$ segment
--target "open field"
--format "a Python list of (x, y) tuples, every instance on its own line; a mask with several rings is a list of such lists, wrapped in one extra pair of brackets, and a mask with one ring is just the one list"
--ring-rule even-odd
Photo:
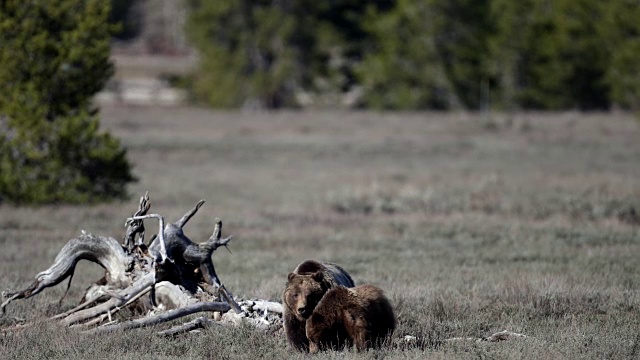
[[(138, 196), (149, 190), (153, 211), (175, 220), (202, 198), (208, 201), (185, 229), (193, 241), (204, 241), (210, 235), (216, 215), (225, 222), (225, 235), (233, 234), (232, 255), (221, 248), (214, 255), (217, 272), (229, 290), (239, 297), (279, 300), (288, 273), (306, 257), (341, 263), (359, 284), (371, 283), (384, 288), (396, 308), (399, 323), (394, 347), (367, 353), (323, 353), (314, 358), (378, 358), (401, 359), (430, 358), (640, 358), (640, 124), (630, 115), (564, 113), (481, 116), (462, 114), (414, 113), (290, 112), (259, 113), (215, 112), (192, 108), (105, 108), (102, 112), (103, 124), (126, 143), (140, 181), (131, 187), (131, 201), (101, 206), (0, 207), (0, 289), (23, 287), (51, 263), (61, 247), (82, 230), (121, 239), (125, 218), (136, 209)], [(171, 339), (154, 336), (151, 329), (93, 337), (47, 323), (14, 333), (0, 332), (0, 358), (135, 359), (178, 358), (304, 358), (288, 349), (283, 334), (269, 335), (250, 328), (216, 328)], [(85, 288), (102, 275), (97, 265), (80, 263), (67, 299), (58, 305), (66, 283), (48, 290), (31, 300), (13, 302), (0, 322), (0, 329), (11, 325), (15, 316), (35, 322), (78, 303)], [(442, 342), (446, 338), (486, 336), (505, 329), (531, 336), (498, 343)], [(402, 345), (403, 335), (417, 335), (422, 341)]]

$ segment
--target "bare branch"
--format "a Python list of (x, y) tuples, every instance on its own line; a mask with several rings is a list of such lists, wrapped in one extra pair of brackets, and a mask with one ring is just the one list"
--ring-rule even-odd
[(163, 336), (172, 336), (183, 333), (202, 328), (206, 328), (211, 326), (217, 323), (209, 319), (204, 316), (201, 316), (191, 321), (181, 325), (174, 327), (170, 328), (170, 329), (158, 332), (157, 334)]
[(195, 207), (188, 212), (180, 219), (174, 224), (179, 228), (183, 228), (186, 224), (195, 214), (199, 209), (205, 202), (205, 200), (200, 200), (195, 206)]
[(82, 235), (69, 241), (61, 250), (56, 257), (52, 266), (48, 269), (38, 274), (35, 281), (26, 288), (17, 292), (7, 292), (3, 295), (9, 298), (0, 305), (0, 310), (4, 313), (6, 306), (15, 299), (25, 299), (37, 294), (46, 288), (57, 285), (72, 274), (78, 261), (87, 260), (98, 264), (105, 269), (107, 281), (112, 284), (126, 286), (131, 282), (126, 274), (132, 259), (126, 255), (118, 242), (112, 238), (99, 237), (83, 233)]
[(235, 301), (232, 296), (230, 292), (221, 284), (218, 289), (221, 295), (236, 313), (241, 313), (242, 311), (240, 307)]
[[(17, 299), (28, 298), (71, 277), (78, 261), (83, 259), (97, 263), (105, 269), (105, 276), (87, 290), (81, 304), (51, 318), (66, 326), (87, 329), (99, 324), (103, 325), (88, 331), (100, 333), (121, 329), (131, 329), (160, 323), (202, 311), (213, 311), (220, 317), (220, 312), (227, 312), (227, 318), (236, 324), (246, 318), (255, 326), (264, 327), (278, 322), (283, 309), (280, 304), (261, 300), (245, 302), (240, 306), (218, 278), (211, 255), (220, 246), (228, 246), (233, 237), (222, 238), (222, 221), (216, 217), (213, 232), (208, 240), (199, 244), (193, 242), (185, 235), (182, 228), (205, 202), (200, 201), (176, 223), (166, 225), (164, 217), (158, 214), (146, 214), (150, 208), (148, 193), (140, 199), (138, 211), (126, 221), (127, 233), (121, 245), (113, 238), (99, 237), (84, 233), (77, 238), (70, 240), (59, 253), (51, 267), (37, 275), (35, 281), (26, 288), (17, 292), (8, 292), (1, 294), (7, 299), (1, 305), (2, 313), (9, 303)], [(114, 315), (121, 309), (133, 303), (140, 305), (141, 309), (149, 309), (157, 303), (175, 309), (164, 314), (133, 320), (118, 324)], [(144, 219), (158, 219), (157, 241), (152, 240), (147, 249), (144, 245)], [(197, 320), (162, 333), (168, 335), (215, 323), (202, 317)], [(151, 302), (141, 299), (152, 291)], [(220, 299), (220, 302), (201, 302)]]
[(122, 307), (150, 291), (155, 281), (155, 273), (149, 273), (136, 281), (129, 287), (121, 291), (117, 297), (113, 297), (107, 301), (91, 308), (82, 310), (65, 317), (61, 322), (66, 325), (71, 325), (85, 321), (107, 313), (119, 307)]
[(118, 324), (103, 326), (85, 331), (88, 333), (108, 333), (117, 330), (124, 330), (144, 327), (158, 324), (196, 313), (207, 311), (216, 311), (225, 312), (230, 310), (229, 304), (222, 302), (201, 302), (181, 308), (172, 310), (159, 315), (139, 319), (131, 320)]
[(51, 317), (52, 320), (55, 320), (64, 318), (76, 312), (85, 308), (89, 305), (96, 301), (96, 298), (92, 297), (91, 298), (71, 309), (63, 313)]
[(284, 309), (282, 304), (278, 302), (274, 302), (262, 300), (255, 300), (253, 305), (252, 308), (258, 310), (267, 311), (279, 314), (283, 314)]
[(500, 341), (507, 340), (511, 337), (514, 337), (525, 338), (529, 336), (522, 334), (509, 331), (505, 330), (504, 330), (502, 331), (494, 334), (483, 339), (484, 341), (495, 342)]
[(150, 215), (139, 216), (135, 216), (127, 219), (127, 223), (132, 222), (136, 220), (142, 220), (152, 218), (158, 219), (159, 223), (158, 237), (160, 244), (161, 250), (160, 248), (161, 263), (164, 263), (168, 257), (166, 247), (164, 232), (165, 225), (164, 217), (158, 214), (148, 214)]
[(507, 340), (511, 337), (527, 338), (529, 336), (522, 334), (513, 332), (505, 330), (494, 334), (487, 337), (478, 338), (474, 337), (457, 337), (453, 338), (445, 339), (446, 342), (459, 341), (469, 341), (482, 342), (486, 341), (491, 342), (495, 342)]
[[(130, 252), (133, 250), (134, 244), (139, 246), (144, 243), (145, 229), (143, 222), (140, 220), (136, 220), (138, 221), (127, 222), (124, 224), (128, 227), (125, 235), (123, 239), (123, 246)], [(144, 196), (140, 198), (138, 210), (134, 213), (133, 217), (139, 216), (146, 215), (151, 205), (147, 191)], [(139, 234), (137, 242), (135, 238), (137, 234)]]

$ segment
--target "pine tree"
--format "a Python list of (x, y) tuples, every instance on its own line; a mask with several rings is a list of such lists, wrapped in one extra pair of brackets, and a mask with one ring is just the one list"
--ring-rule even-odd
[(359, 82), (363, 89), (363, 106), (380, 109), (447, 109), (457, 102), (437, 54), (432, 27), (433, 14), (428, 2), (409, 0), (399, 0), (392, 10), (370, 12), (365, 27), (374, 39), (374, 44), (366, 54), (362, 63), (356, 67)]
[(638, 60), (640, 56), (640, 5), (637, 1), (617, 0), (612, 0), (607, 2), (605, 10), (601, 16), (601, 21), (597, 21), (599, 35), (604, 39), (602, 50), (611, 56), (610, 63), (606, 70), (605, 81), (611, 90), (611, 101), (622, 107), (636, 111), (640, 111), (640, 64)]
[(100, 131), (98, 113), (91, 103), (93, 96), (103, 87), (113, 71), (109, 59), (111, 26), (107, 22), (109, 2), (94, 0), (57, 0), (30, 2), (15, 0), (5, 0), (0, 3), (0, 97), (0, 200), (20, 204), (35, 204), (65, 202), (78, 203), (103, 201), (126, 196), (126, 184), (134, 180), (125, 152), (117, 140), (107, 133)]

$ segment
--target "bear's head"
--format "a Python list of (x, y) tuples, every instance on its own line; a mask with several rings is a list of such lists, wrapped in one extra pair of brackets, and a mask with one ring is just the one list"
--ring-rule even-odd
[(302, 275), (293, 273), (288, 274), (288, 282), (283, 296), (285, 304), (300, 321), (305, 321), (312, 313), (314, 309), (327, 290), (327, 287), (324, 283), (324, 274), (321, 272), (314, 272), (316, 273)]

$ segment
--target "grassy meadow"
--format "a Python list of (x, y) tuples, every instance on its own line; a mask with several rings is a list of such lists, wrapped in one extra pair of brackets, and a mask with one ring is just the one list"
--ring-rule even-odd
[[(364, 353), (352, 351), (322, 353), (313, 358), (411, 359), (424, 358), (523, 358), (534, 359), (613, 358), (640, 358), (640, 125), (631, 114), (534, 113), (479, 115), (460, 113), (291, 112), (221, 112), (192, 108), (109, 107), (102, 109), (102, 124), (125, 143), (139, 181), (130, 187), (130, 201), (96, 206), (0, 207), (0, 290), (21, 288), (29, 284), (37, 273), (47, 268), (65, 243), (82, 231), (122, 239), (125, 219), (136, 209), (139, 196), (149, 191), (153, 211), (173, 222), (200, 199), (208, 200), (186, 227), (186, 234), (196, 242), (208, 239), (216, 216), (224, 221), (223, 235), (234, 235), (229, 252), (219, 248), (214, 254), (217, 273), (236, 297), (279, 300), (289, 271), (307, 257), (343, 264), (358, 284), (371, 283), (383, 288), (394, 304), (399, 322), (392, 347)], [(42, 320), (78, 303), (85, 289), (103, 274), (96, 264), (80, 262), (67, 299), (58, 304), (67, 283), (48, 289), (34, 298), (10, 304), (6, 315), (0, 318), (0, 358), (52, 359), (265, 358), (306, 358), (288, 349), (283, 333), (269, 334), (247, 327), (212, 328), (167, 339), (154, 335), (158, 328), (89, 336)], [(505, 329), (530, 336), (501, 342), (443, 341), (455, 337), (483, 337)], [(38, 325), (8, 331), (20, 318)], [(418, 341), (403, 343), (404, 335), (418, 336)], [(156, 231), (156, 223), (149, 222), (147, 233)]]

